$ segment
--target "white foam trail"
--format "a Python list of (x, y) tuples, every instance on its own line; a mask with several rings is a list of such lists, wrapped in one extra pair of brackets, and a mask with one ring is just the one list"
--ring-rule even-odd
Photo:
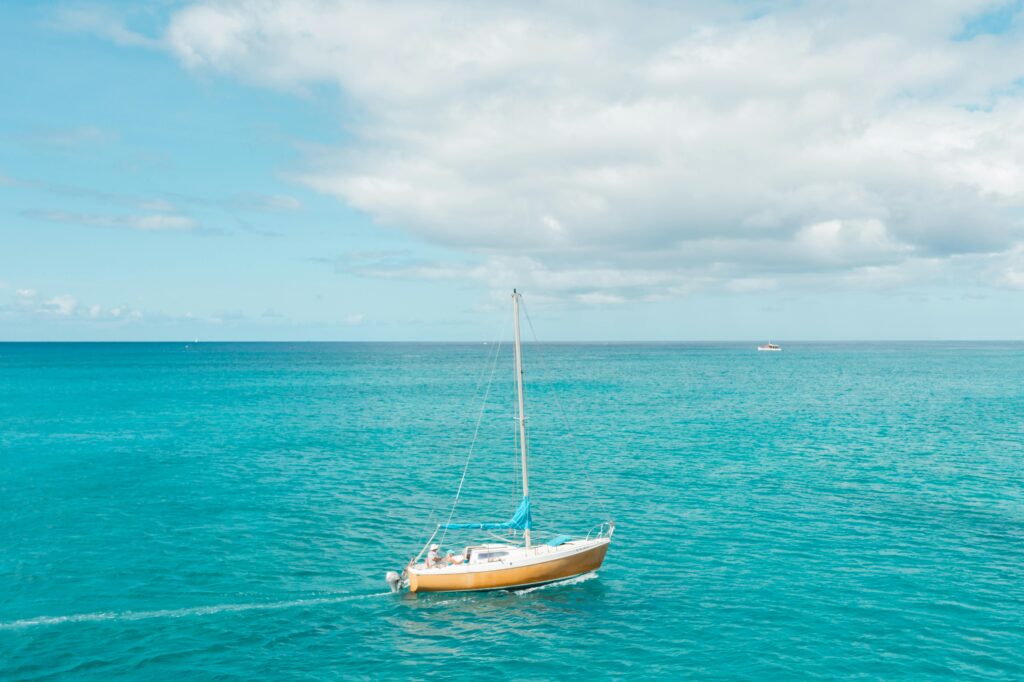
[(587, 573), (564, 580), (549, 583), (530, 588), (525, 589), (513, 592), (518, 596), (520, 596), (540, 590), (552, 588), (579, 584), (598, 577), (597, 571)]
[(159, 618), (175, 618), (210, 615), (228, 612), (281, 609), (309, 606), (325, 605), (388, 595), (392, 592), (382, 592), (364, 595), (353, 595), (263, 603), (224, 604), (176, 609), (146, 611), (100, 612), (59, 616), (44, 616), (0, 623), (0, 630), (25, 628), (73, 623), (111, 621), (134, 621)]

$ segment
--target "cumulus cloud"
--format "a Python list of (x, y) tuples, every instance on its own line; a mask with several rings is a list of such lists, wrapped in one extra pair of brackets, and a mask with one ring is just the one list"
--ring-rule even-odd
[(859, 265), (871, 264), (875, 261), (891, 261), (914, 249), (909, 244), (898, 242), (893, 239), (884, 223), (876, 219), (856, 221), (831, 220), (807, 226), (799, 230), (794, 239), (794, 252), (804, 254), (811, 262), (818, 262)]
[(919, 264), (1015, 252), (1024, 237), (1024, 24), (1018, 16), (989, 31), (984, 17), (1006, 4), (987, 0), (947, 0), (924, 7), (877, 2), (800, 3), (762, 8), (727, 4), (543, 3), (496, 5), (438, 2), (266, 2), (197, 2), (173, 14), (161, 43), (190, 70), (216, 72), (264, 86), (296, 91), (323, 83), (335, 84), (352, 104), (345, 148), (313, 150), (296, 180), (363, 210), (377, 221), (476, 255), (468, 266), (404, 266), (403, 276), (494, 277), (494, 268), (525, 267), (539, 282), (590, 282), (562, 286), (583, 301), (666, 294), (716, 282), (734, 290), (832, 274), (832, 282), (853, 285), (878, 273), (916, 272)]
[(1024, 290), (1024, 245), (1019, 245), (1005, 254), (998, 254), (990, 258), (990, 262), (984, 272), (990, 284), (1002, 288)]

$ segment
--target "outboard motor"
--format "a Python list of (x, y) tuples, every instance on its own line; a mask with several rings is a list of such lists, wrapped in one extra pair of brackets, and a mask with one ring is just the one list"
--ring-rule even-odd
[(401, 588), (401, 578), (400, 574), (394, 571), (387, 571), (385, 578), (392, 592), (395, 593), (399, 592)]

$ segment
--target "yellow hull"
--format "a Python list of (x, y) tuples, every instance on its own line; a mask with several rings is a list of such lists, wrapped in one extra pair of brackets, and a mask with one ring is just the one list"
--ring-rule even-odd
[(470, 571), (458, 573), (444, 573), (409, 571), (409, 591), (414, 592), (433, 592), (505, 589), (534, 585), (572, 577), (598, 569), (603, 562), (608, 546), (606, 542), (585, 551), (569, 556), (523, 566), (490, 570)]

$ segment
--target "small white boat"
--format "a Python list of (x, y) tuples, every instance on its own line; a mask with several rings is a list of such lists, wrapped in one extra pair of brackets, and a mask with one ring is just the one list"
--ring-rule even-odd
[[(546, 542), (534, 543), (529, 493), (528, 452), (519, 317), (520, 295), (513, 291), (515, 373), (518, 403), (516, 413), (519, 447), (516, 457), (521, 460), (522, 500), (509, 521), (482, 523), (451, 523), (439, 524), (418, 554), (412, 558), (401, 572), (389, 571), (385, 578), (393, 591), (428, 592), (473, 591), (524, 588), (563, 580), (595, 571), (602, 565), (614, 531), (614, 522), (610, 520), (600, 524), (582, 537), (575, 538), (565, 535), (552, 533)], [(495, 542), (472, 544), (464, 547), (457, 556), (453, 553), (442, 556), (445, 533), (455, 530), (485, 531)], [(439, 530), (443, 534), (438, 544), (433, 544)], [(452, 514), (458, 499), (458, 492), (452, 506)], [(425, 561), (419, 561), (430, 547)], [(503, 537), (494, 532), (505, 532)]]
[(782, 350), (780, 346), (773, 343), (769, 342), (763, 345), (759, 345), (757, 348), (758, 351), (779, 352)]

